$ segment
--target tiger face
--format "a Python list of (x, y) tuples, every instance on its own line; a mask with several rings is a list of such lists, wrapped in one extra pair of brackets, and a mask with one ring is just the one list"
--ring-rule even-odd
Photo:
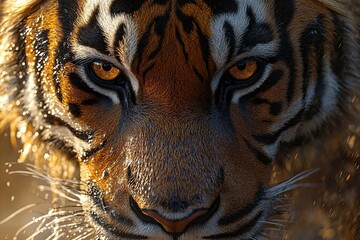
[(82, 204), (88, 218), (100, 237), (107, 239), (262, 239), (264, 226), (270, 216), (275, 213), (274, 206), (275, 190), (269, 187), (272, 163), (281, 152), (283, 145), (311, 135), (332, 115), (337, 113), (344, 66), (342, 49), (346, 44), (342, 30), (348, 22), (323, 1), (295, 0), (230, 0), (222, 1), (200, 0), (154, 0), (150, 1), (104, 0), (52, 1), (25, 1), (18, 7), (6, 0), (3, 6), (12, 6), (14, 21), (19, 21), (12, 36), (16, 46), (6, 45), (5, 36), (1, 47), (10, 49), (7, 58), (16, 59), (17, 63), (4, 59), (18, 73), (14, 75), (7, 69), (9, 81), (0, 94), (11, 93), (7, 100), (20, 99), (17, 108), (38, 138), (67, 158), (78, 163), (83, 191)]

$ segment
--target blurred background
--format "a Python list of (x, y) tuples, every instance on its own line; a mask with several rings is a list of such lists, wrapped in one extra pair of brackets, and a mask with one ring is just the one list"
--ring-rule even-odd
[[(17, 174), (14, 175), (8, 174), (17, 167), (16, 166), (10, 167), (5, 164), (7, 163), (16, 162), (18, 155), (18, 150), (11, 146), (9, 138), (9, 131), (6, 131), (0, 134), (0, 223), (2, 222), (17, 211), (25, 207), (27, 209), (13, 218), (0, 225), (0, 239), (13, 239), (13, 238), (18, 230), (20, 228), (32, 220), (36, 216), (42, 213), (47, 213), (49, 205), (40, 204), (45, 201), (42, 196), (37, 196), (35, 190), (38, 183), (31, 177), (21, 176)], [(24, 235), (20, 235), (17, 240), (22, 240), (26, 239)], [(29, 204), (37, 204), (36, 208), (30, 208)]]

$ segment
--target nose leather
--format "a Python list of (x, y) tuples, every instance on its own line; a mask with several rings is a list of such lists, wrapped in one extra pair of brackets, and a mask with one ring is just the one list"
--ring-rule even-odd
[(150, 217), (156, 221), (163, 227), (166, 232), (171, 233), (183, 233), (188, 225), (196, 219), (202, 216), (207, 214), (208, 210), (198, 210), (193, 213), (189, 216), (184, 219), (175, 221), (173, 220), (169, 220), (159, 215), (156, 211), (144, 209), (145, 210), (140, 210), (144, 213), (143, 214)]

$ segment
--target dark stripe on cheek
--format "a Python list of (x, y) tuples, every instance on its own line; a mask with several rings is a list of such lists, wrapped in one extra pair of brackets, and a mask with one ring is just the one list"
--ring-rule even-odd
[(284, 126), (277, 131), (273, 133), (269, 134), (258, 135), (252, 136), (256, 139), (255, 140), (262, 144), (270, 145), (275, 143), (278, 140), (282, 133), (292, 127), (296, 126), (299, 122), (303, 121), (304, 109), (302, 109), (291, 119), (286, 123), (285, 122)]
[[(35, 63), (35, 69), (37, 76), (38, 80), (39, 79), (43, 78), (42, 73), (47, 62), (49, 58), (49, 30), (41, 30), (40, 32), (36, 33), (34, 44), (36, 62)], [(63, 101), (62, 90), (61, 92), (60, 82), (58, 79), (59, 72), (58, 71), (54, 71), (53, 76), (53, 81), (52, 81), (54, 85), (55, 93), (56, 98), (61, 102)], [(57, 64), (58, 59), (55, 59), (55, 65), (58, 67), (54, 67), (54, 69), (58, 68), (61, 64)]]
[(79, 105), (74, 103), (68, 103), (68, 107), (70, 112), (73, 116), (77, 118), (81, 116), (81, 111)]
[(260, 187), (260, 188), (255, 195), (255, 196), (252, 202), (247, 205), (240, 210), (234, 213), (229, 216), (226, 216), (220, 219), (219, 221), (219, 225), (221, 226), (225, 226), (230, 225), (242, 219), (255, 210), (255, 209), (264, 198), (265, 194), (265, 190), (263, 186)]
[(272, 159), (270, 158), (265, 154), (258, 150), (253, 146), (252, 146), (250, 142), (248, 142), (245, 138), (244, 141), (246, 144), (249, 150), (254, 154), (255, 154), (256, 158), (262, 163), (265, 165), (270, 165), (272, 163)]
[[(255, 215), (255, 216), (251, 221), (244, 225), (238, 228), (237, 230), (232, 232), (215, 235), (203, 237), (205, 239), (226, 239), (239, 237), (239, 236), (247, 233), (252, 230), (255, 226), (257, 226), (258, 221), (260, 220), (263, 215), (263, 211), (262, 211)], [(241, 239), (243, 239), (242, 237)]]
[(266, 104), (270, 106), (270, 114), (273, 116), (277, 116), (281, 113), (282, 109), (282, 103), (278, 102), (271, 102), (268, 100), (266, 99), (256, 98), (252, 100), (252, 103), (255, 105), (259, 105)]
[(276, 85), (281, 79), (283, 77), (284, 73), (282, 70), (276, 70), (272, 72), (267, 80), (262, 84), (260, 88), (262, 92), (270, 89)]
[(106, 45), (107, 46), (103, 32), (97, 20), (97, 18), (99, 14), (99, 8), (97, 8), (92, 14), (92, 16), (89, 22), (86, 26), (80, 28), (78, 34), (78, 40), (80, 44), (96, 49), (100, 52), (105, 54), (109, 54), (109, 50), (108, 52)]
[(81, 105), (90, 106), (95, 105), (99, 103), (99, 100), (95, 98), (93, 99), (88, 99), (81, 102)]
[(71, 84), (76, 88), (82, 91), (93, 94), (94, 93), (95, 93), (82, 79), (78, 74), (74, 73), (70, 73), (69, 78)]

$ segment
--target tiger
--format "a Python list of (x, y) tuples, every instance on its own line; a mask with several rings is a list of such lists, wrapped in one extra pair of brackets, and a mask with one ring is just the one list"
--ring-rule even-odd
[[(63, 185), (81, 205), (81, 219), (73, 222), (85, 228), (76, 239), (236, 239), (263, 240), (278, 236), (270, 233), (281, 224), (270, 219), (282, 212), (277, 206), (281, 200), (281, 195), (302, 185), (301, 181), (334, 164), (339, 152), (346, 154), (358, 165), (356, 136), (352, 152), (346, 139), (357, 134), (356, 128), (359, 123), (360, 58), (359, 35), (359, 1), (335, 0), (102, 0), (4, 0), (0, 5), (0, 117), (2, 129), (10, 127), (13, 136), (24, 145), (19, 161), (29, 161), (59, 182), (66, 179), (77, 179), (75, 190)], [(289, 165), (303, 172), (283, 182), (273, 183), (275, 172)], [(57, 233), (66, 233), (69, 226), (58, 221)], [(63, 234), (52, 233), (48, 239), (69, 239)], [(360, 239), (359, 231), (354, 230), (348, 239)], [(354, 219), (353, 226), (360, 226), (360, 217)]]

